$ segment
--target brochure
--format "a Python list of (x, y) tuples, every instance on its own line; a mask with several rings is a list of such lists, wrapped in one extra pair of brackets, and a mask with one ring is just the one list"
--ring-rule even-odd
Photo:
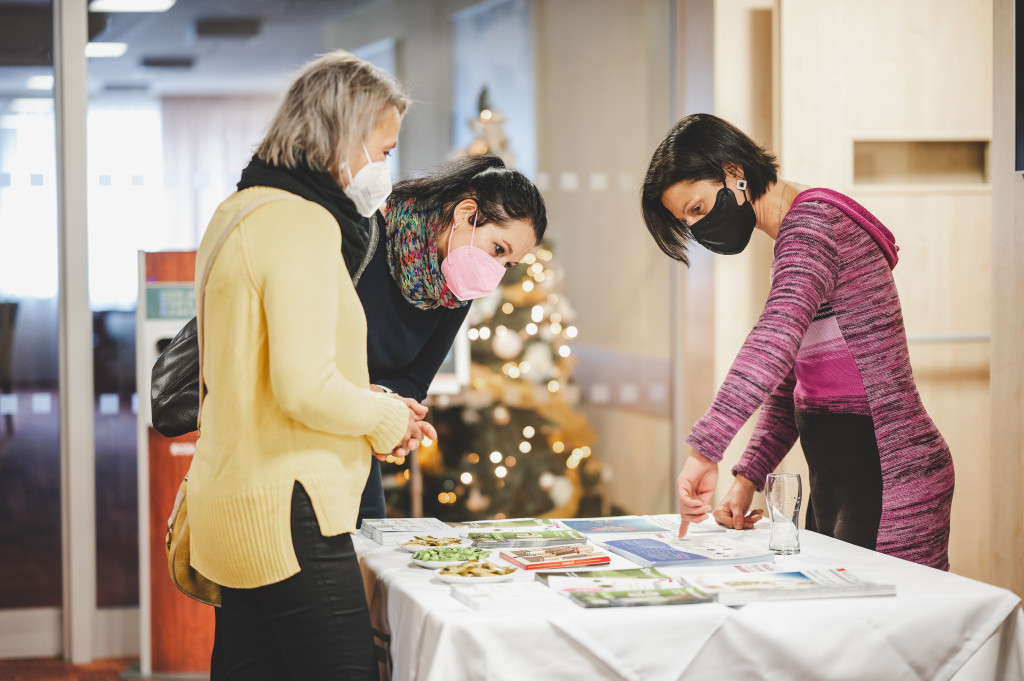
[(436, 518), (385, 518), (383, 519), (364, 519), (361, 524), (360, 533), (383, 545), (394, 545), (412, 539), (417, 536), (452, 537), (459, 538), (459, 533), (453, 527)]
[(683, 587), (676, 587), (667, 589), (647, 589), (620, 591), (578, 592), (570, 594), (570, 600), (585, 608), (606, 607), (672, 605), (703, 603), (711, 602), (712, 598), (695, 588)]
[(725, 565), (758, 562), (774, 562), (774, 556), (768, 548), (726, 533), (718, 533), (690, 535), (680, 538), (665, 533), (647, 533), (639, 535), (603, 540), (594, 540), (602, 547), (623, 556), (641, 566), (670, 565), (692, 566)]
[(516, 518), (514, 519), (503, 519), (468, 521), (458, 523), (453, 526), (466, 538), (471, 532), (506, 532), (523, 531), (560, 530), (566, 528), (552, 520), (541, 518)]
[(535, 579), (555, 591), (564, 594), (576, 591), (590, 591), (614, 589), (623, 590), (642, 588), (652, 589), (657, 588), (670, 588), (680, 586), (680, 583), (654, 568), (648, 567), (639, 568), (572, 571), (560, 573), (537, 573)]
[[(559, 519), (560, 524), (586, 534), (606, 535), (611, 534), (636, 534), (650, 532), (672, 534), (677, 535), (680, 524), (680, 516), (676, 514), (659, 514), (655, 515), (629, 515), (579, 519)], [(707, 533), (724, 533), (727, 529), (710, 518), (703, 522), (689, 524), (688, 534)]]
[(565, 526), (585, 534), (600, 533), (628, 533), (649, 532), (665, 532), (667, 528), (663, 525), (655, 524), (651, 519), (634, 515), (618, 516), (581, 519), (564, 519), (559, 522)]
[[(678, 513), (667, 514), (649, 515), (644, 517), (650, 520), (652, 523), (660, 525), (672, 535), (677, 537), (681, 519)], [(702, 522), (696, 523), (690, 523), (687, 532), (687, 536), (706, 533), (725, 533), (727, 528), (719, 524), (710, 516)]]
[(560, 544), (541, 548), (513, 549), (499, 553), (501, 558), (518, 567), (528, 570), (562, 568), (585, 565), (599, 565), (611, 563), (611, 556), (605, 551), (591, 544)]
[(712, 596), (720, 603), (726, 605), (742, 605), (750, 602), (827, 598), (895, 596), (895, 585), (871, 582), (861, 579), (842, 568), (778, 572), (745, 573), (735, 569), (727, 571), (705, 572), (694, 575), (687, 574), (680, 582), (696, 588)]
[(652, 568), (637, 568), (622, 570), (600, 570), (559, 574), (537, 574), (538, 581), (546, 583), (551, 590), (564, 596), (581, 607), (618, 607), (701, 603), (712, 601), (711, 597), (687, 584), (682, 584)]
[(475, 546), (482, 548), (522, 548), (543, 547), (564, 544), (584, 544), (588, 541), (585, 536), (571, 529), (563, 529), (559, 530), (479, 532), (471, 531), (468, 536), (473, 541)]

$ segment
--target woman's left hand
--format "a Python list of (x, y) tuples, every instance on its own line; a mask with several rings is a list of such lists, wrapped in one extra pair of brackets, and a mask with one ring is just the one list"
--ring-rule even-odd
[(763, 509), (756, 509), (749, 511), (756, 488), (754, 483), (741, 474), (737, 474), (732, 485), (712, 514), (718, 524), (735, 529), (753, 529), (755, 523), (763, 517), (764, 513)]

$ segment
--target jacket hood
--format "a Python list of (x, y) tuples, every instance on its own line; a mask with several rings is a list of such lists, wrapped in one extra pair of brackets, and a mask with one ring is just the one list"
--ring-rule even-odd
[(833, 190), (822, 188), (815, 188), (802, 191), (793, 201), (792, 208), (803, 202), (814, 201), (821, 201), (835, 206), (868, 233), (879, 246), (891, 269), (895, 267), (898, 261), (898, 247), (895, 242), (895, 238), (891, 231), (879, 220), (865, 208), (851, 198)]

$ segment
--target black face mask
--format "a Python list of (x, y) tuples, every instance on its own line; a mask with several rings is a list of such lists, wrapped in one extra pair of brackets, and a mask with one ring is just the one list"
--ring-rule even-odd
[(711, 252), (723, 255), (731, 255), (741, 253), (749, 242), (756, 223), (756, 216), (752, 205), (745, 197), (746, 182), (741, 180), (737, 187), (744, 191), (745, 202), (741, 205), (737, 203), (734, 192), (725, 186), (718, 192), (713, 209), (690, 227), (695, 240)]

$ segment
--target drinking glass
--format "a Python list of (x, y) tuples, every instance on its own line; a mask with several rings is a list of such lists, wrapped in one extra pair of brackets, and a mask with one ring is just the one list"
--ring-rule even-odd
[(770, 523), (769, 530), (769, 548), (772, 553), (782, 555), (796, 554), (800, 552), (798, 523), (802, 499), (802, 489), (801, 478), (798, 473), (772, 473), (767, 476), (765, 493)]

